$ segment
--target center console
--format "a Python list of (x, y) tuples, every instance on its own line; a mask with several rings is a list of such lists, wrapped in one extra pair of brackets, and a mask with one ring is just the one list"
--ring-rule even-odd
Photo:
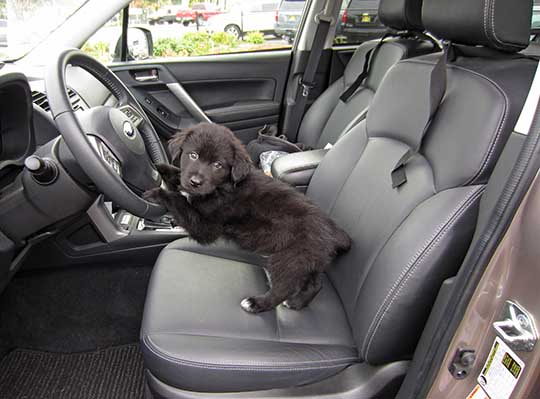
[(123, 210), (113, 210), (111, 203), (105, 202), (100, 195), (95, 202), (89, 207), (86, 213), (69, 219), (56, 226), (55, 233), (38, 242), (27, 252), (22, 267), (26, 269), (34, 269), (54, 267), (69, 267), (77, 265), (95, 265), (102, 264), (123, 266), (144, 265), (153, 265), (164, 246), (175, 240), (186, 237), (188, 233), (182, 228), (173, 224), (171, 217), (163, 216), (159, 221), (150, 221), (131, 214)]
[(321, 150), (316, 150), (300, 152), (289, 154), (276, 159), (272, 164), (271, 172), (273, 177), (294, 186), (298, 191), (305, 192), (316, 169), (328, 151), (327, 149), (319, 149)]

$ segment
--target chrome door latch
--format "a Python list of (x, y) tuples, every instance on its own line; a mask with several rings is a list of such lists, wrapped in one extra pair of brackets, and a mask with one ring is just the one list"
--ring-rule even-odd
[(514, 351), (532, 351), (538, 339), (538, 333), (533, 318), (525, 309), (515, 302), (508, 300), (505, 304), (502, 316), (502, 320), (494, 322), (493, 325), (498, 336)]

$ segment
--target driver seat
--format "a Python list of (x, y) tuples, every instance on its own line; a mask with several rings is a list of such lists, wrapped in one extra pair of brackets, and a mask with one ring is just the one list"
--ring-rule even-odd
[[(149, 397), (176, 398), (311, 397), (324, 394), (328, 398), (344, 397), (344, 392), (364, 399), (387, 396), (398, 388), (442, 282), (456, 273), (466, 253), (475, 229), (480, 199), (498, 157), (517, 120), (538, 63), (514, 54), (528, 45), (531, 4), (512, 0), (486, 1), (494, 19), (484, 17), (485, 10), (469, 0), (424, 0), (423, 21), (432, 33), (468, 46), (456, 46), (457, 57), (446, 65), (446, 93), (425, 133), (426, 110), (430, 110), (429, 79), (441, 55), (433, 54), (400, 62), (389, 71), (374, 98), (367, 119), (355, 127), (330, 150), (314, 174), (306, 194), (353, 237), (352, 250), (336, 259), (324, 279), (323, 288), (308, 308), (296, 312), (283, 307), (256, 316), (243, 311), (239, 304), (244, 297), (266, 291), (267, 282), (263, 268), (264, 258), (223, 243), (203, 247), (187, 239), (175, 241), (163, 250), (153, 270), (144, 312), (141, 340)], [(405, 153), (412, 150), (415, 155), (403, 166), (407, 182), (393, 189), (391, 172)]]

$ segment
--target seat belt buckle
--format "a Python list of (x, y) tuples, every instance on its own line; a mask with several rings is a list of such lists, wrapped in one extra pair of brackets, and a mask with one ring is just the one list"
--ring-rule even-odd
[(315, 88), (315, 84), (313, 83), (307, 83), (300, 79), (300, 82), (299, 82), (302, 87), (302, 96), (307, 98), (309, 95), (312, 89)]

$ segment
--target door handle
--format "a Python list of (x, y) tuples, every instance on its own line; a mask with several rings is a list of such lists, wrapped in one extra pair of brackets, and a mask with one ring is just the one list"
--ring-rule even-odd
[(503, 341), (508, 344), (510, 348), (516, 351), (532, 351), (538, 338), (534, 321), (530, 315), (525, 309), (515, 302), (509, 300), (506, 301), (503, 313), (503, 320), (497, 321), (492, 324), (496, 332)]
[(138, 82), (146, 82), (157, 81), (158, 79), (158, 77), (156, 76), (136, 76), (135, 79)]
[(157, 69), (155, 68), (151, 68), (153, 69), (137, 70), (131, 72), (131, 73), (134, 79), (138, 82), (151, 82), (158, 81), (159, 77), (159, 73)]

